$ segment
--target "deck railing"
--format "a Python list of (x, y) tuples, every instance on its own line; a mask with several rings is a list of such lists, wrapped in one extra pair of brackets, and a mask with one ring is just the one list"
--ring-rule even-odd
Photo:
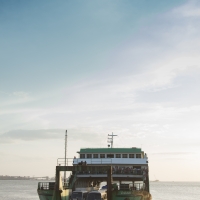
[(57, 166), (65, 166), (66, 163), (66, 166), (72, 166), (73, 164), (73, 159), (75, 158), (66, 158), (66, 161), (65, 158), (58, 158), (57, 161)]
[(54, 190), (55, 182), (39, 182), (38, 185), (38, 190)]
[(97, 158), (99, 159), (92, 158), (82, 159), (85, 161), (81, 161), (83, 160), (79, 158), (66, 158), (66, 163), (65, 161), (65, 158), (58, 158), (57, 161), (57, 166), (65, 166), (65, 164), (65, 162), (67, 167), (68, 166), (72, 166), (73, 164), (77, 165), (79, 164), (83, 164), (83, 166), (86, 161), (86, 164), (97, 164), (95, 165), (101, 164), (99, 165), (106, 164), (112, 164), (112, 159), (110, 158)]
[[(98, 171), (100, 172), (96, 171), (95, 172), (89, 171), (80, 171), (82, 172), (77, 172), (78, 175), (98, 175), (107, 174), (107, 171)], [(112, 172), (113, 175), (143, 175), (143, 172), (141, 170), (139, 171), (140, 170), (133, 172), (129, 171), (131, 172)]]
[(140, 165), (147, 165), (148, 163), (147, 158), (140, 158), (142, 159), (134, 158), (65, 158), (58, 158), (57, 161), (57, 165), (60, 166), (69, 166), (81, 164), (81, 163), (84, 164), (84, 163), (88, 165), (109, 165), (107, 164), (114, 165), (119, 165), (117, 164), (124, 165), (135, 165), (133, 164)]

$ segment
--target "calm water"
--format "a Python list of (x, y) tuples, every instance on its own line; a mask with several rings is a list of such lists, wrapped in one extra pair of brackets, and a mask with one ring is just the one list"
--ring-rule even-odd
[[(200, 182), (151, 182), (150, 185), (151, 192), (153, 199), (154, 200), (200, 200)], [(37, 195), (37, 182), (39, 181), (10, 181), (8, 180), (4, 181), (0, 180), (0, 200), (39, 200), (38, 196)]]

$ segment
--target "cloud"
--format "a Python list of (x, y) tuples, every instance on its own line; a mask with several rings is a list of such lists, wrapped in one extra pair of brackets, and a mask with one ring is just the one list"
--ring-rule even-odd
[(187, 17), (185, 18), (192, 17), (200, 17), (200, 13), (199, 2), (196, 0), (192, 0), (194, 1), (189, 1), (185, 4), (179, 7), (174, 9), (173, 12), (181, 17)]
[(177, 156), (182, 155), (193, 154), (196, 152), (161, 152), (159, 153), (150, 153), (150, 155), (159, 155), (168, 156), (168, 155), (172, 156), (176, 156), (179, 155)]
[[(114, 50), (107, 65), (106, 70), (101, 72), (86, 80), (81, 81), (73, 86), (65, 89), (65, 103), (66, 110), (78, 112), (103, 111), (111, 112), (114, 110), (123, 110), (134, 109), (138, 104), (142, 102), (146, 103), (147, 108), (151, 102), (158, 103), (164, 107), (169, 103), (176, 106), (179, 101), (178, 97), (182, 95), (188, 98), (190, 96), (192, 100), (195, 94), (196, 98), (196, 91), (190, 95), (184, 93), (190, 92), (193, 87), (198, 88), (192, 83), (191, 79), (200, 72), (200, 62), (199, 55), (200, 51), (199, 44), (200, 44), (198, 24), (196, 20), (189, 21), (172, 10), (155, 18), (153, 22), (141, 28), (140, 32), (130, 37)], [(183, 76), (188, 77), (188, 81), (180, 81)], [(150, 92), (153, 92), (157, 94), (151, 99)], [(186, 98), (182, 98), (182, 106), (186, 102)], [(180, 11), (185, 8), (179, 7)], [(191, 5), (195, 8), (196, 4)], [(189, 89), (188, 85), (192, 86)]]
[[(60, 140), (64, 140), (65, 136), (65, 130), (63, 129), (43, 129), (39, 130), (14, 130), (6, 132), (0, 135), (0, 143), (8, 143), (18, 141), (28, 141), (47, 140), (52, 140), (56, 139)], [(81, 140), (85, 142), (91, 142), (93, 141), (93, 137), (95, 134), (95, 139), (100, 141), (101, 143), (102, 138), (100, 133), (94, 131), (87, 127), (86, 128), (82, 127), (80, 128), (68, 129), (68, 139), (75, 141)]]
[(27, 98), (29, 94), (25, 92), (21, 91), (15, 91), (17, 92), (13, 92), (13, 95), (17, 97), (23, 98)]
[(30, 93), (25, 92), (23, 91), (19, 91), (9, 92), (9, 93), (4, 91), (0, 91), (0, 98), (1, 102), (0, 107), (10, 106), (13, 105), (22, 104), (30, 102), (37, 100), (31, 96)]
[[(52, 130), (57, 127), (61, 128), (65, 127), (74, 128), (74, 139), (81, 138), (85, 138), (79, 134), (84, 133), (89, 139), (93, 133), (97, 135), (105, 131), (112, 132), (112, 130), (131, 134), (139, 138), (143, 138), (153, 133), (160, 135), (164, 135), (168, 130), (162, 126), (166, 124), (172, 125), (184, 118), (182, 122), (184, 124), (190, 120), (184, 116), (193, 114), (198, 106), (199, 95), (197, 95), (198, 87), (198, 82), (191, 83), (194, 78), (198, 77), (200, 60), (199, 57), (200, 50), (199, 27), (195, 18), (188, 21), (186, 17), (181, 16), (173, 10), (164, 14), (160, 14), (150, 22), (141, 27), (140, 31), (128, 37), (118, 46), (113, 51), (108, 60), (104, 71), (100, 71), (65, 88), (61, 93), (49, 91), (50, 95), (46, 95), (44, 99), (40, 98), (39, 104), (30, 104), (27, 109), (10, 108), (2, 111), (2, 119), (15, 114), (12, 119), (13, 123), (12, 129), (7, 125), (4, 130), (14, 129), (33, 130), (36, 126), (35, 136), (24, 132), (20, 135), (19, 131), (14, 133), (24, 140), (34, 140), (47, 137), (52, 138), (61, 137), (55, 132), (44, 131), (43, 129)], [(17, 91), (14, 96), (22, 98), (21, 103), (25, 95), (32, 95)], [(10, 137), (11, 133), (5, 132), (4, 138), (10, 139), (15, 136)], [(131, 125), (144, 124), (149, 125), (136, 128)], [(191, 99), (196, 99), (196, 103), (191, 106)], [(155, 124), (158, 126), (152, 128), (149, 124)], [(83, 129), (82, 127), (90, 127), (88, 131)], [(178, 10), (184, 10), (184, 7), (179, 7)], [(196, 8), (195, 2), (192, 6)], [(187, 98), (189, 103), (186, 102)]]
[(51, 130), (17, 130), (9, 131), (5, 133), (0, 135), (1, 139), (6, 139), (12, 141), (18, 140), (29, 141), (35, 140), (48, 139), (61, 139), (61, 130), (62, 132), (65, 130), (53, 129)]

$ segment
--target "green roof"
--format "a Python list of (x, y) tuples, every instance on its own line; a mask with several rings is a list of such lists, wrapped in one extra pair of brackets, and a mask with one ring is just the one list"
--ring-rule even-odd
[(76, 152), (81, 154), (88, 153), (143, 153), (143, 151), (141, 151), (141, 148), (81, 148), (79, 152)]

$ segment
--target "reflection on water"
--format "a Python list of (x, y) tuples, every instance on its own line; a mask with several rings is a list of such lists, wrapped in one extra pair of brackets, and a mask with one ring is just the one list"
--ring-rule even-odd
[[(153, 199), (154, 200), (196, 200), (200, 199), (200, 183), (198, 182), (150, 182), (150, 189)], [(8, 180), (2, 181), (4, 180), (0, 180), (0, 200), (39, 200), (37, 193), (37, 185), (38, 181), (34, 181), (32, 180), (28, 181), (20, 180), (19, 181), (15, 180), (14, 181)]]
[(150, 189), (153, 199), (154, 200), (196, 200), (200, 199), (200, 182), (150, 182)]
[(37, 195), (37, 182), (39, 181), (31, 180), (4, 180), (0, 180), (0, 199), (3, 200), (39, 200), (38, 196)]

